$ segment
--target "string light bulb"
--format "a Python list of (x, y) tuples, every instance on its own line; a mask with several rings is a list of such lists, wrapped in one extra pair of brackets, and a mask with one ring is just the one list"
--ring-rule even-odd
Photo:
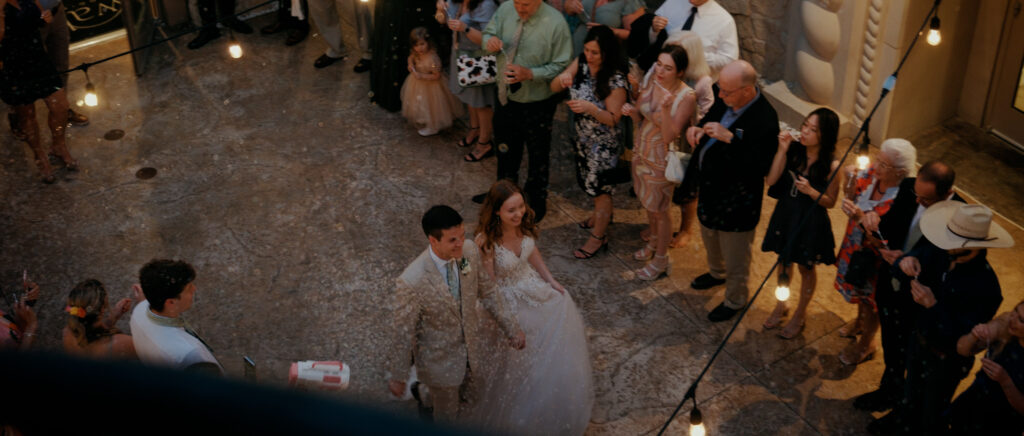
[(87, 83), (85, 88), (86, 92), (84, 98), (84, 102), (86, 106), (92, 107), (96, 107), (98, 104), (98, 97), (96, 93), (95, 88), (90, 79), (88, 73), (88, 67), (86, 67), (82, 70), (86, 77)]
[(775, 291), (775, 295), (778, 301), (782, 302), (787, 301), (790, 296), (790, 279), (788, 275), (784, 269), (783, 269), (778, 279), (777, 287)]
[(927, 34), (926, 39), (927, 43), (932, 46), (936, 46), (941, 43), (940, 20), (937, 15), (932, 17), (929, 27), (930, 28)]
[(859, 147), (858, 154), (856, 161), (856, 166), (859, 172), (867, 169), (871, 161), (868, 153), (870, 148), (870, 119), (865, 122), (863, 129), (863, 140)]
[(695, 405), (691, 412), (690, 417), (690, 421), (689, 436), (705, 436), (706, 432), (705, 428), (703, 424), (702, 415), (699, 409)]
[(241, 46), (232, 34), (229, 44), (228, 50), (231, 57), (235, 59), (240, 59), (243, 55), (243, 51)]

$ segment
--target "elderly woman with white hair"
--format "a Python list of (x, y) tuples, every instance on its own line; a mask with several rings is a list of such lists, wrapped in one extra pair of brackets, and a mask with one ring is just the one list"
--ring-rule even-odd
[(891, 138), (883, 142), (873, 164), (855, 173), (853, 165), (847, 167), (846, 199), (842, 201), (842, 210), (850, 217), (837, 258), (837, 274), (835, 286), (847, 301), (858, 305), (858, 314), (854, 323), (845, 326), (839, 330), (840, 336), (855, 338), (861, 336), (840, 353), (839, 360), (845, 365), (856, 365), (871, 358), (874, 353), (872, 343), (879, 326), (879, 321), (874, 298), (875, 283), (882, 260), (878, 250), (885, 247), (884, 235), (878, 234), (878, 226), (881, 217), (888, 212), (898, 192), (901, 181), (916, 174), (916, 148), (906, 139)]

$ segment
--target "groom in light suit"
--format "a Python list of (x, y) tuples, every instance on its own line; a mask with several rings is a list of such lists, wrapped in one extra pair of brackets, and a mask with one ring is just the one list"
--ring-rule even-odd
[[(430, 246), (408, 266), (396, 282), (395, 303), (396, 350), (389, 364), (392, 376), (408, 374), (410, 354), (414, 354), (419, 380), (429, 388), (432, 397), (435, 420), (454, 422), (459, 410), (460, 387), (469, 385), (472, 370), (485, 357), (477, 347), (477, 300), (494, 316), (513, 348), (522, 349), (525, 345), (525, 337), (514, 317), (503, 308), (493, 280), (483, 267), (479, 248), (470, 240), (466, 240), (461, 216), (451, 207), (440, 205), (429, 209), (422, 219), (423, 232), (427, 235)], [(391, 379), (388, 388), (396, 396), (402, 396), (406, 380)]]

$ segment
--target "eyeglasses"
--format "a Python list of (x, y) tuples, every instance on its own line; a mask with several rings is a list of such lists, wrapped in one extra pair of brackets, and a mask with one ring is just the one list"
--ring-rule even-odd
[(720, 96), (725, 97), (729, 96), (746, 88), (748, 87), (746, 86), (741, 86), (731, 90), (727, 90), (723, 88), (719, 87), (719, 92)]

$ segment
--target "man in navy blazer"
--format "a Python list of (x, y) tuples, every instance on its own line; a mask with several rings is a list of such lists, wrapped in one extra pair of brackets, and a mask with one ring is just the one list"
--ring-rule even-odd
[(698, 214), (710, 272), (697, 277), (690, 285), (695, 289), (706, 289), (726, 283), (725, 301), (709, 313), (708, 318), (713, 322), (725, 321), (733, 317), (747, 302), (749, 292), (747, 284), (755, 228), (760, 218), (765, 178), (777, 149), (779, 126), (777, 113), (757, 87), (757, 72), (747, 61), (737, 60), (726, 65), (720, 73), (715, 102), (698, 126), (690, 127), (685, 136), (694, 149), (686, 174), (685, 187), (698, 193)]
[(856, 408), (869, 411), (882, 411), (892, 408), (903, 395), (906, 369), (906, 357), (911, 333), (921, 307), (913, 301), (910, 292), (899, 292), (899, 288), (910, 286), (893, 280), (892, 268), (899, 268), (893, 262), (923, 241), (919, 221), (925, 210), (933, 204), (945, 200), (965, 201), (954, 192), (955, 172), (953, 168), (939, 161), (928, 161), (919, 170), (917, 176), (904, 179), (888, 213), (882, 216), (878, 229), (889, 248), (880, 250), (887, 264), (880, 268), (876, 288), (876, 297), (881, 327), (881, 339), (885, 368), (878, 389), (859, 396), (853, 403)]

